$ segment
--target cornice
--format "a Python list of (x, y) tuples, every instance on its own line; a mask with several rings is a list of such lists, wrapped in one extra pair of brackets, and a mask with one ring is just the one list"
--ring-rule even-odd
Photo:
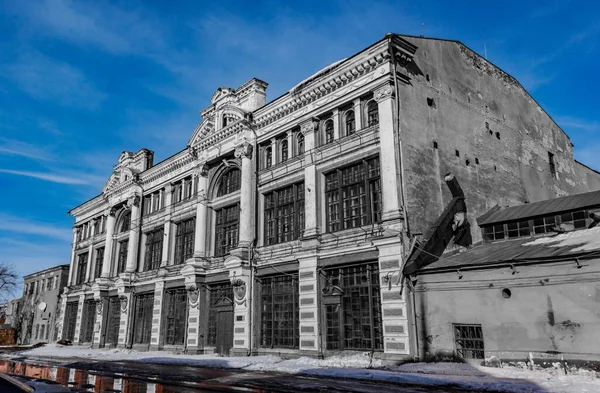
[(194, 162), (195, 158), (187, 151), (183, 151), (179, 156), (173, 157), (168, 161), (164, 162), (159, 168), (154, 167), (147, 171), (143, 173), (140, 180), (140, 184), (143, 186), (147, 185), (164, 177), (168, 177), (169, 174), (181, 168)]

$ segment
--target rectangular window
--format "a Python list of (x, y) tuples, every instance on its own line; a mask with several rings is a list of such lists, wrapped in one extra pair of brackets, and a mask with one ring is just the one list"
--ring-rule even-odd
[(298, 278), (295, 274), (282, 276), (267, 277), (261, 279), (261, 347), (272, 348), (298, 348), (299, 344), (299, 309)]
[(68, 302), (66, 306), (65, 313), (65, 317), (64, 326), (62, 334), (62, 338), (66, 340), (73, 340), (74, 338), (75, 328), (77, 317), (78, 302), (77, 301), (73, 302)]
[(354, 165), (334, 171), (325, 175), (326, 201), (327, 214), (326, 215), (328, 232), (332, 232), (376, 223), (381, 221), (381, 212), (382, 208), (379, 157), (366, 160)]
[(88, 253), (87, 252), (78, 255), (78, 261), (77, 280), (76, 281), (77, 285), (84, 283), (85, 281), (87, 266), (88, 257)]
[(187, 291), (183, 288), (179, 289), (165, 291), (165, 345), (183, 345), (185, 338), (185, 330), (187, 318)]
[(183, 189), (181, 180), (180, 182), (173, 183), (172, 188), (172, 203), (174, 204), (180, 202), (182, 199), (182, 189)]
[(143, 215), (145, 216), (151, 213), (152, 209), (152, 195), (147, 195), (143, 197)]
[(103, 264), (104, 254), (105, 248), (101, 247), (96, 250), (95, 268), (94, 271), (94, 279), (97, 278), (101, 277), (101, 275)]
[(574, 228), (577, 229), (587, 228), (587, 221), (586, 217), (587, 217), (586, 211), (583, 210), (579, 211), (572, 212), (560, 214), (561, 223), (573, 225)]
[(85, 300), (83, 310), (83, 320), (81, 328), (80, 338), (80, 342), (85, 343), (91, 343), (93, 339), (93, 329), (95, 321), (96, 311), (96, 304), (93, 299)]
[(304, 183), (299, 183), (294, 185), (265, 194), (265, 244), (268, 245), (285, 242), (301, 237), (304, 226), (304, 219), (305, 215), (304, 206)]
[(119, 248), (117, 264), (117, 274), (119, 274), (125, 271), (126, 267), (128, 251), (128, 239), (119, 242)]
[(383, 330), (380, 291), (378, 263), (371, 263), (341, 268), (330, 269), (325, 272), (324, 283), (324, 297), (326, 322), (325, 327), (325, 334), (327, 349), (332, 350), (383, 350)]
[(192, 177), (190, 176), (172, 184), (172, 203), (177, 203), (189, 199), (193, 196), (193, 192)]
[(159, 229), (146, 234), (145, 256), (144, 265), (144, 271), (159, 269), (162, 257), (163, 239), (164, 237), (162, 228)]
[(540, 234), (552, 232), (552, 229), (557, 225), (556, 216), (550, 216), (548, 217), (544, 217), (538, 218), (533, 220), (533, 226), (534, 234)]
[(134, 344), (149, 344), (151, 336), (152, 320), (154, 300), (154, 293), (135, 295), (135, 303), (134, 336), (133, 340)]
[(500, 240), (505, 238), (504, 225), (505, 224), (498, 224), (493, 226), (485, 227), (484, 230), (484, 235), (486, 240)]
[(531, 235), (531, 229), (530, 231), (529, 221), (523, 221), (517, 222), (507, 223), (508, 238), (513, 238), (529, 236)]
[(453, 325), (457, 355), (462, 358), (469, 359), (484, 359), (484, 343), (481, 325), (475, 325), (455, 324)]
[(548, 155), (549, 167), (552, 177), (556, 177), (556, 169), (554, 157), (554, 154), (550, 152), (548, 152)]
[(175, 241), (175, 264), (183, 264), (188, 259), (192, 257), (194, 252), (195, 217), (176, 224), (177, 226)]
[(237, 246), (239, 233), (239, 204), (234, 204), (236, 205), (229, 206), (216, 211), (216, 232), (215, 255), (218, 256), (226, 255), (229, 251)]
[(47, 281), (47, 290), (50, 291), (54, 289), (54, 277), (49, 277)]

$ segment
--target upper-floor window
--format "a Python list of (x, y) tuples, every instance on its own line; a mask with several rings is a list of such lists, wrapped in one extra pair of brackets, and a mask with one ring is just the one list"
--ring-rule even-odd
[(325, 122), (324, 127), (324, 144), (328, 144), (334, 141), (334, 127), (333, 120), (330, 119)]
[(159, 210), (164, 207), (164, 189), (160, 189), (150, 194), (144, 196), (143, 201), (143, 214), (146, 215)]
[(104, 254), (105, 248), (101, 247), (96, 250), (95, 266), (94, 273), (94, 278), (98, 278), (102, 276), (101, 275), (103, 264)]
[(264, 149), (265, 158), (265, 168), (269, 168), (272, 166), (273, 160), (272, 148), (273, 147), (269, 146)]
[(132, 211), (128, 210), (123, 213), (123, 214), (121, 218), (121, 221), (119, 229), (119, 233), (122, 233), (127, 231), (130, 230), (131, 226), (131, 212)]
[(192, 178), (193, 177), (189, 176), (172, 184), (172, 203), (177, 203), (189, 199), (193, 196), (193, 185)]
[(297, 132), (296, 135), (296, 144), (297, 150), (296, 148), (297, 154), (297, 155), (301, 155), (304, 154), (305, 150), (305, 138), (303, 133), (299, 132)]
[(367, 122), (368, 126), (371, 126), (379, 124), (378, 106), (376, 102), (372, 100), (368, 102), (367, 107)]
[(161, 263), (162, 255), (163, 237), (164, 237), (162, 228), (146, 233), (145, 255), (144, 264), (144, 271), (159, 269)]
[(53, 290), (54, 288), (54, 277), (49, 277), (47, 280), (47, 284), (46, 286), (48, 291)]
[(222, 127), (226, 127), (228, 124), (228, 117), (225, 115), (223, 115), (222, 118)]
[(241, 171), (236, 168), (230, 170), (223, 174), (220, 180), (218, 189), (217, 196), (221, 196), (229, 194), (234, 192), (240, 189), (241, 185)]
[(556, 177), (556, 167), (554, 158), (554, 154), (550, 152), (548, 152), (548, 154), (549, 166), (552, 177)]
[(93, 221), (93, 235), (97, 235), (100, 234), (101, 230), (101, 222), (102, 218), (100, 217)]
[(77, 285), (81, 284), (85, 282), (86, 272), (88, 263), (88, 254), (87, 252), (78, 255), (77, 272), (77, 278), (76, 283)]
[(177, 223), (177, 227), (175, 241), (175, 264), (180, 264), (185, 263), (185, 261), (193, 256), (194, 250), (195, 222), (195, 218), (191, 218)]
[(382, 209), (379, 158), (375, 157), (341, 169), (325, 174), (326, 208), (327, 212), (326, 219), (328, 232), (332, 232), (380, 222)]
[(236, 247), (238, 243), (239, 229), (239, 205), (235, 204), (218, 210), (216, 212), (216, 225), (215, 248), (215, 255), (219, 256), (227, 254), (232, 249)]
[(119, 274), (125, 271), (126, 270), (126, 266), (128, 253), (128, 239), (126, 239), (118, 243), (119, 251), (118, 249), (117, 268), (117, 274)]
[(299, 183), (265, 194), (265, 244), (269, 245), (289, 241), (300, 237), (304, 228), (305, 217), (304, 200), (304, 183)]
[(288, 141), (284, 139), (280, 143), (280, 147), (281, 153), (280, 158), (281, 156), (281, 162), (287, 161), (288, 159)]
[(345, 114), (345, 130), (346, 136), (352, 135), (356, 130), (355, 123), (356, 125), (355, 118), (355, 114), (353, 110), (348, 110)]

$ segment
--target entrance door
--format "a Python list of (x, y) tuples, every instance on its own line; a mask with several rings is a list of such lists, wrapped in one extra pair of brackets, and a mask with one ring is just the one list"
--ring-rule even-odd
[(121, 309), (120, 311), (121, 303), (117, 296), (113, 296), (109, 298), (108, 305), (105, 342), (104, 345), (110, 347), (115, 347), (118, 342), (119, 327), (120, 323)]
[(231, 349), (233, 345), (233, 309), (227, 309), (223, 310), (217, 310), (217, 326), (216, 349), (218, 353), (222, 356), (228, 356)]

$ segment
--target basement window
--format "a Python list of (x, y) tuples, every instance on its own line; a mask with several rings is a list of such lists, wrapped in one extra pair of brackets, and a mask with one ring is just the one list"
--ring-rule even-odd
[(453, 324), (456, 350), (458, 356), (465, 359), (484, 359), (484, 342), (481, 325)]

